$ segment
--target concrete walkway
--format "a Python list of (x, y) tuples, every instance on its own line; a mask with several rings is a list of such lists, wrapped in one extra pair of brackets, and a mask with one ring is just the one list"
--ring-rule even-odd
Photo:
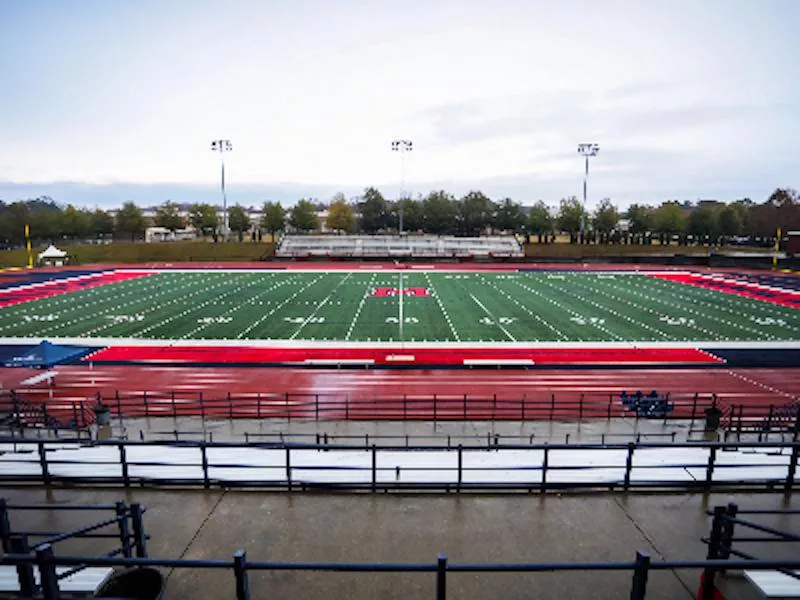
[[(775, 494), (567, 495), (458, 496), (454, 495), (300, 495), (229, 491), (197, 491), (13, 488), (0, 491), (11, 502), (102, 503), (123, 499), (146, 505), (145, 527), (152, 536), (149, 547), (151, 557), (229, 559), (236, 549), (246, 549), (249, 560), (360, 562), (433, 562), (441, 551), (453, 562), (629, 561), (637, 549), (650, 552), (654, 559), (702, 559), (706, 551), (699, 538), (707, 533), (711, 522), (704, 512), (710, 506), (735, 501), (744, 509), (800, 508), (800, 498)], [(323, 600), (334, 598), (433, 599), (435, 591), (433, 574), (342, 574), (295, 572), (259, 573), (250, 573), (252, 598)], [(622, 572), (448, 575), (448, 597), (477, 599), (520, 598), (618, 599), (629, 595), (630, 575)], [(183, 570), (170, 573), (166, 598), (204, 600), (234, 597), (232, 572)], [(652, 572), (647, 597), (657, 599), (693, 598), (700, 578), (696, 572)], [(63, 530), (88, 522), (92, 517), (74, 512), (50, 513), (42, 524), (30, 513), (12, 513), (14, 527)], [(740, 578), (731, 575), (725, 582), (728, 600), (757, 598), (753, 590)], [(74, 540), (56, 551), (102, 552), (96, 541)], [(779, 556), (782, 549), (773, 545), (765, 548), (747, 548), (761, 556)]]
[[(512, 444), (573, 443), (626, 443), (632, 441), (639, 435), (642, 441), (659, 442), (695, 440), (703, 439), (702, 421), (622, 418), (575, 421), (438, 421), (384, 421), (252, 419), (214, 420), (195, 417), (162, 418), (113, 418), (111, 425), (111, 437), (126, 437), (131, 440), (143, 439), (150, 441), (183, 440), (275, 442), (283, 440), (295, 442), (316, 443), (316, 435), (328, 435), (329, 443), (356, 445), (372, 444), (387, 445), (406, 445), (405, 436), (409, 436), (409, 445), (447, 445), (449, 435), (452, 446), (493, 442), (496, 434), (500, 443)], [(770, 441), (780, 441), (779, 435), (772, 435)], [(394, 441), (380, 436), (397, 436)]]

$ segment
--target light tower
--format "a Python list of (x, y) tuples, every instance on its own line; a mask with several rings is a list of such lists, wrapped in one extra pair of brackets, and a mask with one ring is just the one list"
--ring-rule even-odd
[(227, 240), (229, 227), (228, 226), (229, 222), (227, 210), (227, 201), (225, 185), (225, 174), (224, 153), (232, 151), (232, 145), (230, 140), (226, 139), (220, 139), (211, 141), (211, 151), (219, 152), (221, 163), (221, 190), (223, 202), (223, 240)]
[(583, 143), (578, 145), (578, 153), (585, 157), (585, 174), (583, 184), (583, 211), (581, 219), (580, 233), (584, 235), (586, 228), (585, 224), (587, 204), (587, 187), (589, 168), (589, 158), (597, 155), (599, 151), (599, 144), (595, 143)]
[(413, 150), (413, 143), (411, 140), (403, 139), (397, 139), (392, 141), (391, 146), (392, 151), (399, 152), (401, 157), (401, 179), (400, 192), (398, 200), (399, 214), (399, 223), (398, 232), (402, 235), (403, 227), (403, 206), (401, 202), (405, 193), (405, 153)]

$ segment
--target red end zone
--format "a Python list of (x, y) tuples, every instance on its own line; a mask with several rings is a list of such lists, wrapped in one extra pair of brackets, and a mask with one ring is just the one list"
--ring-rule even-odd
[(116, 346), (101, 350), (83, 359), (95, 363), (136, 363), (177, 365), (270, 365), (417, 366), (491, 366), (578, 365), (583, 366), (598, 365), (633, 366), (686, 364), (693, 365), (724, 363), (724, 360), (698, 349), (686, 348), (480, 348), (473, 347), (427, 348), (350, 348), (346, 347), (304, 348), (221, 346)]
[(55, 295), (68, 293), (99, 286), (133, 279), (149, 275), (155, 272), (138, 271), (132, 272), (105, 271), (105, 272), (92, 273), (69, 278), (22, 285), (18, 287), (8, 288), (0, 290), (0, 307), (8, 306), (49, 297)]
[(688, 273), (650, 273), (649, 276), (656, 278), (713, 290), (790, 307), (800, 308), (800, 293), (750, 282), (728, 278), (722, 275), (712, 275), (686, 272)]

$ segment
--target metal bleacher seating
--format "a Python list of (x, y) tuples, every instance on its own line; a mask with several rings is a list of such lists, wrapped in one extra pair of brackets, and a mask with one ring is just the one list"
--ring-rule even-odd
[(524, 253), (519, 241), (513, 236), (466, 237), (460, 238), (449, 236), (372, 236), (358, 235), (336, 236), (304, 235), (288, 235), (283, 237), (276, 251), (278, 257), (312, 257), (316, 256), (347, 257), (390, 257), (449, 258), (486, 256), (490, 257), (522, 257)]

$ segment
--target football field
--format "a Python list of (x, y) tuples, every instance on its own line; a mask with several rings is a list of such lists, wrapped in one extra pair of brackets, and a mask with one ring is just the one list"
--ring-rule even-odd
[(791, 307), (681, 283), (641, 273), (585, 272), (504, 272), (388, 271), (162, 271), (147, 273), (116, 282), (0, 307), (0, 338), (77, 338), (179, 340), (253, 340), (367, 342), (591, 342), (775, 341), (800, 340), (800, 311)]

